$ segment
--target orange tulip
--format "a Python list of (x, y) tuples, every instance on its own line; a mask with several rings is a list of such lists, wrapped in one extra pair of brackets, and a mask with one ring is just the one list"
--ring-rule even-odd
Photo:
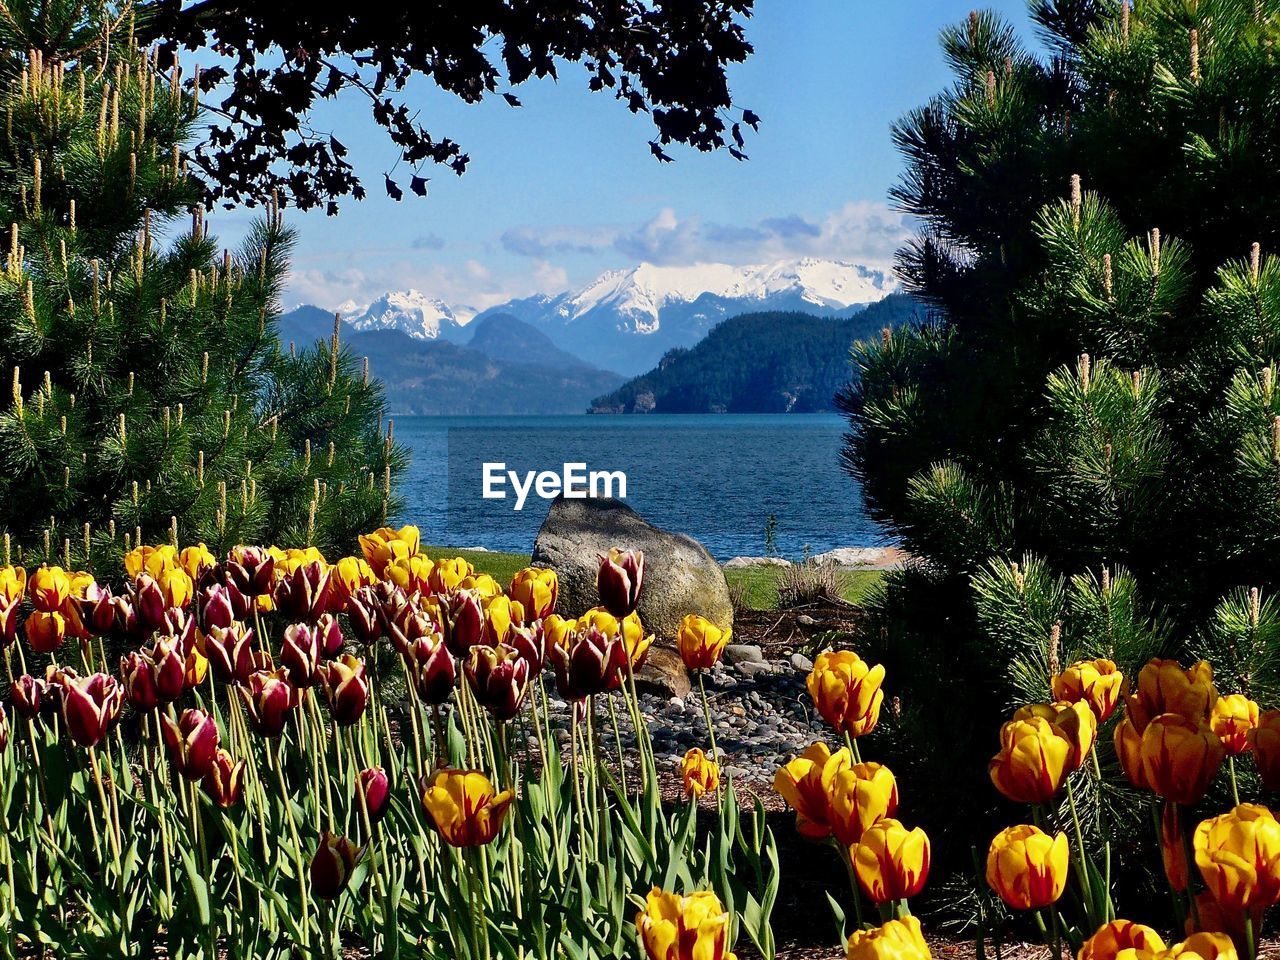
[(1257, 703), (1241, 694), (1233, 694), (1219, 697), (1211, 710), (1210, 725), (1213, 731), (1220, 739), (1228, 755), (1237, 756), (1249, 748), (1249, 732), (1259, 724), (1259, 709)]
[(1161, 796), (1176, 803), (1189, 806), (1197, 803), (1204, 797), (1224, 758), (1225, 752), (1221, 742), (1205, 722), (1197, 723), (1179, 714), (1162, 714), (1152, 720), (1143, 734), (1141, 751), (1144, 775), (1152, 790)]
[(1176, 713), (1194, 722), (1207, 722), (1218, 694), (1213, 682), (1212, 666), (1206, 661), (1199, 661), (1188, 669), (1183, 668), (1176, 660), (1152, 659), (1139, 673), (1137, 693), (1129, 695), (1126, 702), (1127, 715), (1138, 732), (1142, 733), (1154, 718), (1165, 713)]
[(853, 766), (852, 754), (846, 747), (832, 753), (824, 742), (815, 742), (798, 757), (794, 758), (776, 772), (773, 787), (796, 813), (796, 829), (801, 835), (813, 839), (824, 839), (832, 834), (829, 788), (839, 771)]
[(421, 802), (433, 826), (445, 842), (456, 847), (470, 847), (488, 844), (497, 836), (514, 798), (511, 790), (497, 792), (483, 772), (440, 768), (421, 783)]
[(732, 628), (722, 629), (707, 619), (697, 614), (690, 614), (682, 619), (678, 627), (677, 642), (679, 651), (687, 669), (709, 669), (719, 661), (726, 645), (730, 642), (732, 635)]
[(1116, 960), (1123, 953), (1127, 957), (1149, 957), (1165, 950), (1165, 943), (1153, 928), (1127, 920), (1119, 919), (1102, 925), (1081, 947), (1076, 960)]
[(1104, 722), (1112, 715), (1123, 689), (1124, 675), (1118, 671), (1115, 663), (1108, 659), (1097, 659), (1090, 661), (1079, 661), (1072, 664), (1052, 679), (1052, 692), (1055, 700), (1075, 702), (1082, 701), (1088, 704), (1099, 723)]
[(829, 773), (824, 770), (824, 784), (828, 802), (828, 817), (833, 832), (840, 843), (845, 846), (856, 844), (871, 826), (883, 819), (894, 817), (897, 811), (899, 798), (896, 780), (889, 768), (877, 763), (866, 762), (849, 765), (841, 763), (833, 767)]
[(641, 946), (648, 960), (735, 960), (735, 955), (728, 949), (732, 918), (714, 892), (704, 891), (685, 896), (663, 891), (655, 887), (647, 895), (643, 909), (636, 914), (635, 923)]
[(1141, 751), (1142, 747), (1142, 736), (1126, 716), (1115, 728), (1114, 735), (1115, 751), (1121, 767), (1126, 777), (1134, 787), (1144, 790), (1150, 788), (1143, 768)]
[(683, 790), (686, 799), (696, 799), (717, 789), (720, 777), (719, 766), (700, 749), (692, 747), (683, 757), (681, 767)]
[(554, 612), (558, 596), (558, 579), (554, 570), (547, 568), (528, 567), (519, 571), (513, 578), (508, 590), (509, 596), (523, 607), (530, 619), (537, 620), (543, 619)]

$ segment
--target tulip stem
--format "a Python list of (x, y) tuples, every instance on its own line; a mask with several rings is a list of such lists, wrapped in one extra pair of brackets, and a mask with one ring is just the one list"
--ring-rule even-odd
[(1069, 772), (1066, 778), (1066, 790), (1076, 838), (1076, 855), (1073, 859), (1085, 904), (1090, 928), (1095, 930), (1103, 923), (1098, 918), (1098, 903), (1087, 864), (1083, 834), (1077, 808), (1071, 776)]
[[(702, 703), (704, 718), (707, 727), (713, 762), (719, 764), (721, 760), (718, 749), (707, 696), (704, 679), (705, 670), (697, 671), (700, 698)], [(717, 779), (716, 790), (717, 806), (721, 800), (721, 787)]]
[(284, 776), (280, 742), (277, 738), (275, 748), (275, 770), (280, 791), (280, 798), (285, 810), (291, 834), (297, 882), (299, 885), (302, 910), (302, 920), (301, 929), (304, 949), (309, 946), (309, 919), (310, 913), (307, 883), (303, 865), (300, 840), (288, 790)]
[(90, 747), (88, 751), (95, 784), (103, 812), (104, 821), (112, 821), (104, 824), (108, 829), (108, 840), (110, 844), (113, 856), (113, 864), (119, 877), (121, 862), (121, 842), (118, 818), (111, 818), (111, 807), (108, 801), (103, 784), (100, 766), (98, 761), (96, 747)]
[(1234, 755), (1228, 755), (1228, 767), (1233, 797), (1233, 801), (1236, 806), (1240, 805), (1240, 801), (1238, 787), (1235, 763)]
[(846, 868), (852, 893), (857, 929), (863, 929), (863, 909), (861, 893), (853, 863), (851, 849), (833, 839), (832, 841), (838, 849), (842, 860)]
[(626, 768), (626, 758), (613, 697), (609, 696), (607, 700), (609, 714), (617, 748), (622, 790), (624, 795), (629, 798), (628, 778)]
[(1195, 894), (1192, 888), (1192, 868), (1196, 863), (1190, 831), (1187, 829), (1189, 808), (1176, 804), (1175, 811), (1177, 825), (1183, 848), (1186, 866), (1187, 882), (1186, 894), (1192, 919), (1197, 931), (1202, 929), (1200, 921), (1199, 910)]

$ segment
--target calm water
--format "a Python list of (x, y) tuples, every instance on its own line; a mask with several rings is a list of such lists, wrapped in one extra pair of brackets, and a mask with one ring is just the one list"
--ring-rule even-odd
[(719, 559), (764, 553), (767, 518), (775, 515), (777, 551), (787, 557), (845, 546), (879, 545), (889, 542), (864, 514), (859, 486), (841, 470), (839, 456), (845, 422), (836, 415), (656, 415), (617, 417), (580, 415), (547, 417), (396, 417), (396, 437), (411, 448), (414, 460), (402, 485), (406, 517), (421, 526), (425, 542), (528, 553), (549, 506), (532, 492), (518, 513), (508, 480), (506, 500), (482, 498), (483, 463), (500, 461), (523, 476), (529, 470), (562, 472), (563, 462), (585, 461), (589, 470), (623, 470), (627, 476), (627, 503), (657, 526), (694, 535)]

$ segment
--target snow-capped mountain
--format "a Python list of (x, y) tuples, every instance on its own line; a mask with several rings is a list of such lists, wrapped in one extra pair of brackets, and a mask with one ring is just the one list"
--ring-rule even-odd
[(396, 329), (418, 339), (443, 339), (455, 341), (464, 340), (463, 325), (475, 315), (475, 311), (465, 307), (452, 307), (438, 299), (432, 298), (414, 289), (401, 292), (388, 292), (363, 308), (349, 301), (338, 309), (352, 328), (359, 331)]

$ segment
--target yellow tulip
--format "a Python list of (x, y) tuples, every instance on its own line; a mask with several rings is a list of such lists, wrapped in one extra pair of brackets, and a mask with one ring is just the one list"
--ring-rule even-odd
[(1196, 865), (1208, 889), (1221, 906), (1233, 913), (1265, 909), (1280, 900), (1280, 825), (1267, 808), (1256, 804), (1241, 804), (1229, 812), (1203, 821), (1196, 829), (1193, 840)]
[(1280, 790), (1280, 710), (1268, 710), (1260, 715), (1257, 725), (1248, 732), (1247, 739), (1265, 789), (1273, 791)]
[(829, 808), (828, 815), (832, 831), (842, 845), (850, 847), (859, 841), (867, 829), (879, 821), (896, 815), (899, 799), (896, 779), (888, 767), (874, 762), (849, 764), (841, 763), (824, 770), (823, 784), (827, 795)]
[(154, 545), (139, 545), (124, 555), (124, 566), (130, 579), (135, 579), (143, 573), (156, 577), (165, 570), (178, 564), (178, 550), (170, 544)]
[(50, 653), (58, 647), (66, 636), (67, 624), (63, 614), (57, 611), (48, 611), (36, 610), (29, 615), (24, 626), (29, 646), (37, 653)]
[(428, 593), (430, 589), (430, 579), (434, 569), (434, 564), (427, 556), (420, 554), (397, 556), (387, 563), (383, 569), (383, 578), (394, 583), (410, 595)]
[(584, 629), (595, 626), (607, 637), (620, 635), (633, 667), (639, 667), (644, 661), (655, 639), (654, 635), (645, 633), (641, 620), (635, 610), (620, 620), (604, 608), (599, 606), (590, 609), (577, 619), (577, 628)]
[(484, 615), (484, 635), (486, 643), (493, 646), (506, 642), (513, 625), (517, 626), (524, 623), (525, 617), (523, 606), (518, 602), (510, 599), (503, 594), (482, 599), (482, 608)]
[(548, 649), (553, 646), (563, 647), (569, 635), (577, 629), (577, 621), (554, 614), (544, 619), (543, 624), (544, 634), (547, 640)]
[(277, 580), (285, 575), (291, 574), (300, 568), (317, 562), (324, 568), (328, 569), (328, 563), (319, 549), (313, 546), (301, 548), (290, 548), (283, 551), (273, 548), (273, 553), (276, 557), (275, 572)]
[(25, 595), (27, 586), (27, 574), (23, 567), (8, 565), (0, 567), (0, 595), (6, 604), (10, 604), (15, 600), (20, 599)]
[(912, 915), (898, 920), (891, 920), (876, 928), (855, 931), (849, 938), (846, 945), (846, 960), (931, 960), (931, 953), (923, 936), (919, 920)]
[(1138, 733), (1143, 733), (1150, 722), (1157, 716), (1167, 713), (1178, 714), (1194, 722), (1207, 722), (1212, 708), (1219, 695), (1213, 683), (1213, 667), (1206, 661), (1199, 661), (1188, 670), (1175, 660), (1153, 659), (1139, 671), (1137, 693), (1129, 695), (1126, 702), (1126, 712)]
[(678, 626), (677, 645), (686, 669), (709, 669), (719, 661), (732, 636), (732, 628), (722, 629), (707, 619), (697, 614), (690, 614), (683, 618)]
[(1082, 701), (1087, 703), (1099, 722), (1104, 722), (1112, 715), (1123, 689), (1124, 676), (1117, 668), (1115, 663), (1108, 659), (1075, 662), (1052, 679), (1052, 693), (1056, 700), (1073, 702)]
[(1114, 732), (1114, 745), (1117, 758), (1126, 777), (1133, 786), (1139, 789), (1149, 789), (1142, 763), (1142, 736), (1134, 727), (1127, 716), (1116, 725)]
[(818, 656), (807, 679), (806, 686), (818, 712), (836, 731), (856, 737), (872, 732), (877, 725), (883, 698), (882, 685), (886, 671), (882, 665), (870, 666), (852, 651), (826, 651)]
[(1127, 958), (1150, 957), (1165, 950), (1165, 942), (1153, 928), (1127, 920), (1119, 919), (1103, 925), (1081, 946), (1076, 960), (1117, 960), (1122, 953)]
[(474, 575), (474, 570), (471, 564), (461, 558), (437, 560), (433, 567), (430, 578), (430, 585), (432, 592), (439, 594), (446, 594), (458, 589), (463, 580)]
[(718, 764), (698, 748), (692, 748), (684, 755), (681, 766), (682, 780), (685, 799), (696, 799), (717, 789), (720, 777)]
[(655, 888), (647, 895), (644, 908), (636, 914), (635, 922), (640, 941), (648, 960), (735, 960), (735, 955), (729, 949), (730, 916), (714, 893), (701, 891), (685, 897)]
[(496, 580), (488, 574), (473, 574), (461, 578), (454, 589), (458, 591), (470, 591), (476, 593), (482, 598), (489, 598), (503, 594), (503, 590)]
[(845, 747), (833, 753), (823, 742), (814, 742), (799, 756), (794, 758), (776, 772), (773, 784), (774, 789), (796, 813), (796, 828), (801, 835), (814, 839), (824, 839), (832, 834), (829, 789), (839, 771), (853, 766), (852, 753)]
[(1192, 935), (1182, 942), (1158, 955), (1156, 960), (1238, 960), (1238, 953), (1230, 936), (1220, 932), (1199, 932)]
[(420, 538), (418, 528), (413, 526), (405, 526), (397, 530), (390, 527), (384, 527), (359, 537), (362, 553), (377, 577), (383, 577), (386, 566), (397, 559), (417, 555), (420, 551)]
[(1022, 910), (1036, 910), (1057, 902), (1064, 891), (1069, 869), (1069, 847), (1065, 832), (1050, 836), (1034, 825), (1019, 825), (1002, 830), (992, 841), (986, 863), (986, 879), (989, 886), (1012, 908)]
[(1234, 756), (1243, 753), (1249, 747), (1249, 732), (1259, 724), (1259, 709), (1258, 704), (1240, 693), (1219, 697), (1213, 707), (1210, 718), (1210, 727), (1221, 741), (1228, 755)]
[(554, 612), (558, 596), (558, 579), (555, 571), (549, 568), (527, 567), (518, 572), (512, 579), (508, 592), (509, 596), (520, 603), (532, 620), (541, 620)]
[(1077, 746), (1060, 729), (1040, 716), (1022, 720), (1012, 720), (1004, 724), (1000, 732), (1001, 750), (989, 763), (989, 777), (1000, 792), (1015, 802), (1035, 804), (1045, 803), (1057, 793), (1070, 769), (1070, 765)]
[(852, 852), (854, 869), (861, 888), (874, 903), (878, 904), (911, 898), (920, 892), (928, 876), (931, 854), (928, 837), (921, 828), (908, 830), (896, 819), (884, 818), (868, 828)]
[(161, 572), (156, 579), (157, 584), (163, 594), (167, 605), (174, 608), (185, 608), (191, 601), (194, 591), (194, 587), (192, 579), (185, 570), (180, 567), (171, 567)]
[(1014, 720), (1024, 720), (1036, 716), (1044, 718), (1072, 744), (1072, 753), (1069, 762), (1069, 770), (1074, 771), (1082, 766), (1093, 748), (1097, 731), (1097, 720), (1090, 707), (1085, 701), (1065, 702), (1048, 704), (1035, 704), (1022, 707), (1012, 715)]
[(31, 601), (37, 610), (43, 612), (52, 612), (60, 610), (70, 595), (71, 583), (70, 579), (64, 570), (57, 566), (52, 567), (42, 566), (32, 573), (28, 581), (28, 590)]
[(363, 557), (347, 556), (339, 560), (333, 567), (330, 585), (341, 608), (345, 608), (347, 601), (361, 588), (375, 583), (377, 578), (368, 562)]
[(1178, 714), (1162, 714), (1152, 720), (1143, 734), (1141, 750), (1144, 776), (1151, 789), (1164, 798), (1185, 805), (1194, 805), (1204, 797), (1224, 758), (1225, 752), (1221, 742), (1205, 722), (1197, 723)]
[(456, 847), (469, 847), (485, 845), (492, 841), (500, 830), (514, 797), (511, 790), (497, 792), (491, 782), (482, 772), (441, 768), (423, 782), (421, 797), (423, 806), (435, 828), (445, 842)]
[(217, 560), (204, 543), (202, 542), (182, 549), (179, 553), (177, 562), (193, 581), (199, 579), (205, 572), (217, 565)]

